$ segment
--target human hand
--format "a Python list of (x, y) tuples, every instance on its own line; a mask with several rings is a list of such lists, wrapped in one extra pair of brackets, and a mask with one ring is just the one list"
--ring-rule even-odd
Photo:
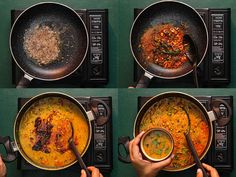
[[(204, 164), (202, 164), (205, 169), (206, 169), (207, 173), (209, 173), (210, 176), (208, 177), (220, 177), (216, 169), (209, 165), (202, 163)], [(196, 177), (203, 177), (203, 174), (201, 169), (198, 169), (197, 172)]]
[(2, 162), (2, 158), (0, 154), (0, 177), (6, 177), (6, 170), (7, 172), (6, 167), (3, 161)]
[[(99, 169), (92, 166), (88, 167), (88, 170), (92, 172), (91, 177), (102, 177), (104, 176), (100, 173)], [(81, 176), (79, 177), (87, 177), (86, 172), (85, 174), (85, 170), (81, 170)]]
[(142, 158), (142, 154), (140, 152), (139, 143), (144, 132), (141, 132), (140, 134), (135, 137), (131, 142), (130, 140), (129, 148), (130, 154), (130, 158), (133, 165), (136, 170), (139, 177), (156, 177), (159, 171), (170, 164), (174, 156), (175, 155), (173, 155), (167, 159), (159, 162), (151, 162), (146, 160)]

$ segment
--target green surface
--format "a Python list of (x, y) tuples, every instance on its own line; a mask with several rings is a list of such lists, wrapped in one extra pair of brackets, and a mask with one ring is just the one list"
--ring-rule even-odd
[[(137, 113), (137, 96), (151, 96), (171, 89), (124, 89), (133, 82), (133, 59), (130, 51), (129, 42), (129, 33), (133, 20), (133, 8), (141, 8), (155, 1), (155, 0), (92, 0), (60, 0), (58, 1), (66, 4), (75, 9), (82, 8), (109, 8), (109, 82), (106, 89), (18, 89), (14, 89), (11, 80), (11, 58), (8, 41), (10, 29), (10, 9), (24, 8), (41, 1), (37, 0), (0, 0), (0, 18), (1, 22), (0, 27), (0, 103), (0, 135), (13, 135), (13, 125), (17, 112), (17, 101), (18, 97), (29, 97), (48, 91), (60, 91), (75, 96), (112, 96), (113, 106), (112, 113), (113, 117), (113, 171), (109, 174), (105, 174), (105, 177), (136, 177), (133, 167), (129, 164), (125, 164), (118, 161), (117, 156), (117, 139), (119, 136), (128, 135), (132, 137), (132, 132), (134, 120)], [(227, 89), (174, 89), (195, 95), (230, 95), (234, 96), (234, 103), (236, 103), (236, 72), (236, 62), (234, 58), (236, 57), (236, 51), (234, 47), (236, 43), (236, 20), (236, 0), (230, 0), (224, 1), (220, 0), (182, 0), (196, 8), (206, 7), (225, 8), (231, 8), (231, 70), (231, 83)], [(29, 171), (25, 172), (16, 169), (16, 161), (7, 165), (9, 177), (27, 177), (54, 176), (63, 177), (61, 176), (73, 177), (80, 176), (80, 172), (69, 172), (65, 171), (51, 172), (46, 171), (34, 173)], [(170, 176), (173, 177), (177, 176), (188, 177), (195, 177), (195, 169), (191, 169), (183, 172), (169, 174), (161, 173), (160, 177)], [(221, 177), (236, 177), (236, 168), (232, 173), (222, 175)], [(236, 135), (236, 131), (234, 131), (234, 142)], [(234, 104), (234, 116), (235, 112), (236, 104)], [(236, 154), (236, 147), (234, 147), (234, 154)], [(0, 153), (4, 150), (0, 147)], [(235, 120), (232, 125), (236, 126)], [(234, 156), (234, 161), (236, 160), (236, 156)]]
[[(109, 9), (109, 83), (104, 87), (111, 88), (121, 87), (125, 88), (133, 83), (133, 66), (134, 60), (131, 53), (129, 43), (129, 35), (131, 27), (133, 20), (133, 8), (142, 8), (156, 1), (154, 0), (106, 0), (100, 0), (98, 4), (96, 0), (72, 0), (68, 1), (64, 0), (57, 1), (68, 5), (75, 9), (82, 8), (105, 8)], [(0, 18), (1, 22), (0, 29), (1, 38), (0, 43), (0, 87), (15, 87), (11, 82), (11, 54), (10, 54), (8, 41), (10, 30), (10, 10), (16, 8), (22, 9), (40, 1), (38, 0), (0, 0)], [(223, 4), (221, 0), (182, 0), (185, 2), (196, 8), (206, 7), (219, 8), (231, 8), (231, 48), (232, 46), (231, 55), (231, 71), (232, 69), (231, 78), (231, 84), (227, 86), (231, 88), (236, 87), (236, 77), (232, 77), (236, 74), (235, 66), (236, 68), (236, 63), (234, 59), (236, 56), (236, 50), (234, 50), (234, 46), (236, 42), (236, 36), (234, 32), (236, 29), (236, 21), (234, 20), (236, 17), (236, 1), (232, 0), (223, 1), (225, 2)]]
[[(112, 111), (112, 125), (118, 125), (118, 110), (116, 109), (118, 106), (117, 93), (117, 89), (29, 89), (25, 90), (15, 89), (0, 89), (0, 135), (3, 136), (9, 135), (13, 139), (13, 126), (17, 112), (17, 97), (31, 97), (36, 95), (40, 93), (55, 91), (66, 93), (72, 96), (112, 96), (112, 107), (114, 108)], [(22, 171), (17, 169), (17, 165), (16, 160), (15, 162), (7, 164), (8, 177), (33, 177), (31, 176), (40, 177), (46, 176), (49, 177), (53, 176), (62, 177), (80, 177), (80, 171), (75, 171), (69, 172), (66, 170), (54, 172), (42, 171), (35, 172), (31, 171)], [(118, 174), (117, 169), (117, 152), (117, 146), (112, 146), (114, 147), (113, 152), (114, 165), (114, 169), (111, 174), (105, 174), (105, 177), (114, 176)], [(116, 131), (113, 131), (113, 145), (117, 144), (117, 131), (117, 127), (113, 126)], [(1, 147), (0, 153), (3, 153), (3, 149)]]
[[(133, 127), (134, 121), (136, 117), (138, 109), (137, 108), (137, 100), (138, 96), (153, 96), (166, 91), (173, 91), (173, 89), (120, 89), (119, 92), (119, 119), (122, 121), (119, 121), (118, 127), (122, 127), (122, 130), (117, 132), (119, 137), (123, 136), (127, 136), (133, 137)], [(197, 96), (210, 95), (214, 96), (221, 95), (233, 96), (234, 98), (233, 102), (236, 103), (236, 89), (181, 89), (175, 89), (175, 91), (179, 91), (187, 93), (193, 95)], [(118, 169), (119, 175), (114, 176), (131, 177), (136, 177), (133, 167), (129, 164), (125, 164), (121, 162), (118, 162)], [(190, 169), (183, 172), (167, 173), (160, 173), (159, 177), (195, 177), (196, 167)], [(236, 177), (236, 169), (234, 165), (234, 170), (229, 174), (221, 174), (221, 177)], [(236, 105), (235, 103), (233, 108), (234, 112), (234, 116), (236, 114), (235, 109), (236, 111)], [(235, 143), (236, 133), (234, 130), (233, 134)], [(233, 121), (233, 127), (236, 127), (236, 121)], [(234, 154), (236, 153), (236, 149), (234, 145)], [(234, 156), (234, 163), (236, 159), (236, 156)]]
[[(98, 4), (96, 0), (69, 0), (71, 1), (63, 0), (59, 0), (55, 2), (60, 2), (65, 4), (75, 9), (86, 9), (107, 8), (109, 12), (109, 29), (108, 27), (109, 35), (109, 66), (110, 70), (109, 73), (109, 83), (104, 87), (112, 88), (117, 87), (117, 78), (118, 70), (117, 65), (118, 39), (118, 15), (117, 0), (100, 0)], [(23, 9), (29, 6), (42, 1), (36, 0), (0, 0), (0, 22), (1, 20), (0, 29), (0, 83), (0, 87), (7, 88), (14, 87), (11, 80), (12, 76), (11, 72), (12, 66), (11, 56), (9, 48), (9, 37), (11, 25), (10, 12), (11, 9)]]

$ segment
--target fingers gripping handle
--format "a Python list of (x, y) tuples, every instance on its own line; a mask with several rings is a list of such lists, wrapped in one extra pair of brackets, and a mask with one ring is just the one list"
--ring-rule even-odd
[(15, 160), (17, 156), (17, 154), (14, 150), (14, 148), (13, 148), (11, 143), (12, 143), (10, 138), (9, 136), (5, 136), (5, 137), (0, 136), (0, 145), (2, 144), (4, 147), (6, 151), (7, 156), (6, 157), (2, 157), (4, 162), (11, 162)]

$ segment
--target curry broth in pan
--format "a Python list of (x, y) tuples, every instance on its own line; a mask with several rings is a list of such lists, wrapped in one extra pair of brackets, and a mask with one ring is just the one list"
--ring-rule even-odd
[(62, 167), (70, 164), (75, 161), (75, 157), (72, 151), (70, 150), (68, 142), (69, 139), (72, 135), (72, 129), (70, 123), (71, 122), (73, 126), (74, 132), (74, 140), (77, 147), (80, 153), (83, 153), (89, 141), (89, 125), (86, 119), (80, 109), (75, 104), (71, 102), (66, 99), (59, 97), (50, 97), (48, 98), (44, 98), (37, 101), (29, 108), (23, 116), (20, 123), (19, 130), (19, 138), (20, 144), (25, 154), (35, 163), (40, 166), (45, 167)]
[(148, 130), (152, 128), (163, 128), (167, 130), (172, 136), (174, 140), (174, 148), (173, 153), (175, 156), (171, 164), (164, 169), (169, 170), (183, 168), (189, 165), (194, 163), (194, 160), (184, 135), (188, 128), (188, 119), (183, 107), (186, 109), (190, 117), (190, 135), (193, 142), (195, 148), (199, 156), (203, 154), (205, 149), (207, 146), (210, 133), (210, 128), (203, 114), (199, 108), (191, 102), (183, 98), (175, 97), (171, 97), (169, 98), (165, 98), (156, 103), (150, 107), (141, 120), (140, 125), (139, 132)]

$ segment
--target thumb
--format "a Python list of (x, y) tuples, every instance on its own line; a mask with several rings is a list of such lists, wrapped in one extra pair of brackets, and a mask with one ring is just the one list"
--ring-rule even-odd
[(160, 162), (155, 163), (154, 162), (153, 167), (157, 169), (161, 169), (169, 165), (172, 161), (174, 157), (173, 153), (171, 156), (172, 157), (167, 158), (167, 159)]
[(197, 169), (197, 172), (196, 177), (203, 177), (203, 174), (201, 169)]
[(86, 177), (86, 174), (84, 170), (82, 168), (81, 172), (81, 176), (79, 177)]
[(3, 162), (1, 154), (0, 155), (0, 163), (2, 163)]

